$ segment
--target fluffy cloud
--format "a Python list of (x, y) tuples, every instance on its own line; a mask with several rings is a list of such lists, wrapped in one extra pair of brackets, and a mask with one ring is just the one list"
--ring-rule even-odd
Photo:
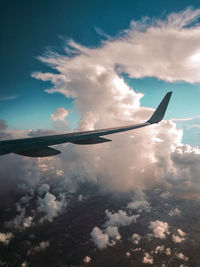
[(161, 246), (157, 246), (155, 249), (155, 254), (157, 254), (164, 251), (164, 246), (162, 244)]
[(143, 259), (143, 263), (148, 264), (153, 264), (153, 258), (149, 253), (145, 253), (145, 255)]
[(180, 229), (177, 230), (177, 231), (180, 236), (183, 237), (187, 234)]
[[(68, 64), (64, 69), (60, 68), (65, 61), (65, 57), (56, 55), (52, 58), (43, 58), (41, 59), (49, 64), (54, 65), (61, 74), (45, 73), (47, 74), (35, 73), (34, 76), (45, 80), (50, 80), (55, 84), (55, 88), (48, 91), (51, 92), (57, 91), (75, 97), (76, 91), (72, 93), (69, 89), (73, 82), (71, 78), (78, 78), (74, 73), (73, 77), (68, 71), (74, 69), (86, 70), (85, 60), (87, 57), (88, 66), (89, 70), (95, 64), (97, 74), (101, 75), (105, 67), (108, 69), (115, 67), (118, 71), (125, 71), (133, 77), (156, 77), (163, 80), (172, 81), (182, 80), (189, 82), (199, 82), (199, 77), (198, 73), (199, 65), (199, 39), (200, 35), (198, 25), (190, 25), (200, 16), (200, 9), (194, 10), (188, 8), (184, 11), (179, 13), (174, 13), (168, 16), (166, 20), (155, 20), (146, 19), (146, 21), (132, 21), (129, 29), (125, 31), (121, 38), (112, 40), (105, 41), (101, 48), (92, 49), (82, 46), (72, 41), (69, 42), (69, 47), (77, 51), (82, 55), (75, 58), (68, 58)], [(80, 80), (76, 79), (76, 84), (78, 87)], [(91, 72), (89, 78), (95, 79)], [(63, 84), (68, 84), (70, 87), (63, 87)], [(80, 73), (79, 77), (83, 76)]]
[(168, 254), (168, 256), (171, 255), (171, 249), (170, 248), (166, 248), (165, 252), (167, 256)]
[(38, 246), (32, 247), (27, 253), (27, 255), (33, 254), (38, 252), (46, 250), (50, 245), (49, 241), (43, 241), (41, 242), (40, 242)]
[(70, 111), (71, 113), (71, 110), (67, 110), (63, 107), (59, 107), (61, 108), (57, 108), (54, 114), (51, 114), (51, 120), (53, 121), (54, 125), (57, 128), (61, 128), (59, 127), (66, 126), (64, 127), (68, 126), (68, 124), (67, 120), (66, 120), (69, 114)]
[(181, 213), (181, 211), (177, 208), (170, 210), (169, 215), (170, 216), (180, 215)]
[(182, 229), (177, 229), (178, 235), (173, 234), (172, 237), (173, 242), (176, 243), (180, 243), (184, 241), (185, 239), (186, 233), (181, 230)]
[[(140, 215), (136, 215), (128, 216), (126, 212), (127, 211), (119, 210), (118, 212), (114, 213), (110, 212), (107, 210), (105, 211), (107, 219), (107, 220), (105, 224), (104, 223), (104, 228), (102, 231), (98, 226), (94, 227), (91, 233), (91, 235), (92, 239), (96, 246), (100, 249), (106, 248), (109, 244), (109, 246), (114, 246), (118, 240), (119, 241), (121, 239), (121, 235), (119, 234), (118, 227), (121, 226), (126, 226), (134, 222), (136, 222), (136, 220), (139, 216)], [(140, 236), (136, 234), (132, 236), (136, 242), (140, 240)]]
[(176, 243), (180, 243), (186, 239), (183, 237), (181, 237), (178, 235), (173, 234), (172, 237), (173, 242)]
[(140, 188), (136, 188), (135, 193), (135, 195), (132, 201), (128, 203), (128, 208), (134, 210), (138, 210), (138, 212), (142, 212), (143, 210), (149, 212), (151, 210), (150, 203), (145, 199), (145, 195)]
[(190, 259), (187, 257), (182, 253), (178, 253), (176, 256), (180, 259), (185, 260), (183, 261), (188, 261)]
[(86, 256), (83, 260), (84, 263), (89, 263), (91, 260), (92, 259), (88, 256)]
[(121, 239), (121, 235), (119, 234), (117, 226), (107, 226), (109, 227), (105, 228), (105, 233), (111, 238), (116, 239), (114, 240), (119, 240)]
[(47, 192), (44, 197), (45, 198), (38, 197), (38, 211), (39, 211), (45, 214), (40, 220), (42, 222), (46, 220), (50, 221), (50, 223), (53, 219), (55, 217), (59, 214), (64, 206), (65, 208), (66, 203), (65, 200), (64, 195), (61, 195), (61, 199), (60, 201), (56, 200), (56, 197), (52, 194), (48, 192)]
[[(182, 12), (169, 15), (165, 20), (132, 22), (130, 28), (121, 35), (122, 37), (106, 41), (98, 48), (90, 48), (82, 46), (71, 40), (66, 48), (66, 55), (52, 54), (40, 59), (58, 72), (56, 73), (34, 73), (33, 76), (44, 81), (52, 81), (53, 87), (46, 92), (51, 93), (59, 92), (67, 97), (73, 97), (75, 105), (81, 116), (79, 123), (79, 129), (89, 130), (108, 126), (124, 125), (144, 120), (150, 116), (152, 109), (141, 106), (140, 102), (143, 95), (136, 92), (126, 84), (120, 73), (125, 72), (132, 77), (141, 77), (152, 76), (163, 80), (172, 81), (182, 80), (190, 82), (199, 81), (199, 68), (200, 62), (194, 61), (199, 49), (198, 40), (200, 36), (198, 25), (194, 23), (199, 14), (200, 10), (188, 9)], [(113, 142), (106, 144), (87, 147), (68, 146), (59, 157), (62, 169), (71, 170), (68, 174), (68, 180), (77, 175), (81, 167), (81, 177), (94, 180), (107, 189), (124, 191), (131, 190), (137, 186), (145, 188), (156, 183), (169, 184), (182, 183), (184, 179), (183, 190), (190, 184), (192, 189), (200, 190), (196, 175), (199, 171), (198, 163), (199, 151), (188, 147), (188, 154), (185, 153), (185, 146), (181, 143), (182, 131), (176, 128), (176, 124), (171, 121), (163, 123), (129, 133), (124, 133), (120, 135), (112, 136)], [(140, 200), (140, 203), (132, 203), (133, 208), (140, 205), (148, 209), (148, 202)], [(186, 157), (189, 161), (180, 173), (179, 168), (185, 164)], [(76, 163), (70, 160), (71, 154)], [(192, 166), (188, 165), (192, 160)], [(63, 115), (62, 121), (66, 120)], [(184, 159), (182, 154), (186, 154)], [(168, 44), (166, 47), (166, 39)]]
[(167, 199), (171, 197), (173, 195), (171, 193), (167, 191), (168, 192), (164, 192), (161, 194), (160, 195), (162, 198)]
[[(125, 72), (132, 77), (139, 77), (152, 76), (163, 80), (172, 81), (181, 80), (191, 82), (199, 81), (199, 64), (198, 60), (199, 46), (199, 26), (195, 24), (195, 19), (200, 15), (200, 10), (187, 9), (186, 11), (168, 16), (165, 21), (155, 20), (151, 23), (132, 22), (130, 29), (124, 32), (122, 37), (104, 42), (101, 47), (93, 49), (82, 46), (72, 41), (68, 42), (67, 52), (74, 50), (75, 53), (60, 55), (54, 54), (40, 59), (56, 70), (56, 73), (34, 73), (33, 76), (44, 81), (51, 81), (53, 86), (47, 93), (59, 92), (67, 97), (74, 97), (74, 103), (80, 115), (79, 128), (85, 130), (122, 125), (138, 122), (145, 120), (152, 114), (153, 109), (141, 106), (141, 98), (145, 96), (128, 86), (120, 73)], [(25, 158), (17, 155), (7, 155), (0, 158), (0, 184), (1, 182), (0, 197), (7, 191), (18, 190), (24, 191), (35, 190), (45, 182), (54, 185), (56, 192), (65, 191), (75, 192), (79, 183), (87, 181), (95, 182), (107, 190), (128, 191), (139, 187), (145, 189), (156, 184), (171, 185), (176, 189), (186, 190), (190, 189), (200, 191), (199, 174), (200, 170), (199, 149), (182, 144), (182, 131), (177, 129), (176, 124), (172, 121), (164, 121), (159, 124), (134, 131), (111, 136), (112, 142), (105, 144), (84, 147), (68, 144), (62, 147), (62, 154), (52, 159), (48, 158), (42, 160)], [(38, 198), (39, 211), (43, 212), (46, 219), (52, 220), (62, 210), (63, 200), (57, 200), (57, 194), (46, 192)], [(138, 215), (129, 216), (125, 211), (114, 213), (108, 212), (110, 226), (125, 225), (135, 221)], [(129, 204), (129, 208), (146, 210), (150, 209), (150, 204), (144, 197), (133, 199)], [(51, 118), (55, 121), (66, 122), (67, 111), (63, 109), (55, 112)], [(168, 231), (166, 223), (162, 222), (156, 235), (163, 238)], [(23, 209), (20, 213), (28, 226), (31, 222), (29, 215), (24, 216)], [(6, 122), (1, 120), (1, 129), (5, 133)], [(37, 135), (42, 133), (35, 131), (24, 135)], [(165, 193), (160, 197), (170, 197)], [(9, 167), (12, 161), (12, 168)]]
[(106, 215), (108, 219), (108, 220), (105, 224), (105, 226), (114, 226), (116, 225), (121, 226), (125, 226), (131, 224), (132, 222), (136, 222), (136, 221), (139, 216), (140, 215), (134, 215), (128, 216), (126, 212), (127, 211), (119, 210), (119, 211), (115, 213), (109, 212), (111, 211), (106, 210)]
[(130, 239), (133, 243), (138, 244), (139, 244), (140, 241), (142, 237), (138, 234), (134, 233)]
[(91, 235), (92, 239), (95, 244), (99, 249), (103, 249), (106, 248), (109, 242), (109, 238), (108, 235), (103, 233), (102, 230), (97, 227), (94, 227), (91, 233)]
[(10, 242), (10, 240), (15, 236), (11, 233), (0, 233), (0, 242), (4, 244), (4, 245), (8, 245)]
[(155, 221), (151, 221), (149, 227), (153, 232), (154, 236), (157, 238), (164, 239), (166, 236), (166, 234), (169, 234), (169, 230), (167, 229), (169, 228), (168, 223), (157, 220)]

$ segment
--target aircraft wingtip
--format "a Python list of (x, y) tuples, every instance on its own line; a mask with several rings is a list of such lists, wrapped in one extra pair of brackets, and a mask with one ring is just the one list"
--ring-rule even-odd
[(169, 91), (164, 97), (160, 104), (155, 111), (151, 117), (147, 122), (151, 124), (157, 123), (161, 121), (162, 120), (164, 116), (170, 100), (172, 93), (172, 91)]

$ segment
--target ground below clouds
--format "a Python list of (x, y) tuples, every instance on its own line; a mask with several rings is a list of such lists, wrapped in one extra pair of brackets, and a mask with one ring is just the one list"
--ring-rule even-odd
[[(36, 223), (27, 228), (19, 229), (6, 228), (4, 224), (9, 219), (14, 216), (8, 208), (1, 210), (1, 232), (6, 233), (12, 233), (13, 237), (7, 243), (0, 241), (0, 266), (91, 266), (147, 266), (150, 264), (154, 266), (189, 266), (193, 267), (200, 266), (199, 251), (200, 241), (200, 202), (192, 199), (188, 199), (187, 196), (176, 196), (168, 194), (162, 195), (163, 191), (158, 189), (153, 189), (144, 193), (151, 206), (151, 210), (131, 210), (127, 208), (127, 204), (131, 201), (133, 193), (123, 194), (103, 194), (98, 191), (82, 191), (82, 196), (79, 194), (74, 194), (63, 213), (54, 218), (53, 222)], [(138, 220), (127, 225), (122, 225), (118, 224), (118, 230), (121, 237), (117, 242), (108, 244), (106, 248), (102, 249), (98, 249), (91, 237), (91, 231), (96, 226), (103, 229), (107, 220), (105, 210), (108, 210), (113, 213), (117, 213), (120, 209), (127, 212), (127, 217), (135, 214), (139, 214)], [(151, 222), (159, 222), (167, 222), (169, 233), (163, 231), (165, 238), (160, 238), (155, 236), (149, 226)], [(135, 233), (141, 237), (138, 242), (134, 242), (130, 237)], [(169, 215), (170, 211), (176, 208), (180, 210), (180, 214)], [(179, 235), (179, 242), (182, 234), (183, 241), (176, 243), (172, 237)]]

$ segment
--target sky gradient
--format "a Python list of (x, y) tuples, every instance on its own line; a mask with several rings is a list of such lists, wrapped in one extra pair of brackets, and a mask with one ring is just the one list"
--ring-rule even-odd
[[(61, 54), (65, 53), (66, 42), (71, 39), (78, 43), (87, 47), (99, 47), (107, 38), (117, 38), (124, 34), (124, 30), (129, 29), (131, 21), (139, 21), (148, 16), (152, 20), (165, 19), (171, 12), (179, 12), (185, 9), (189, 6), (195, 9), (198, 7), (197, 3), (186, 1), (169, 1), (166, 7), (159, 1), (149, 1), (126, 1), (126, 5), (121, 5), (121, 1), (71, 1), (57, 1), (55, 6), (54, 1), (37, 1), (33, 2), (21, 1), (17, 3), (13, 2), (11, 6), (7, 1), (3, 1), (0, 18), (1, 22), (1, 35), (3, 38), (1, 43), (0, 88), (0, 118), (6, 120), (8, 125), (9, 129), (55, 129), (50, 116), (60, 107), (64, 107), (68, 110), (73, 110), (69, 114), (68, 118), (70, 130), (76, 128), (80, 115), (75, 106), (73, 98), (68, 98), (58, 93), (52, 94), (47, 94), (44, 90), (52, 88), (51, 82), (45, 82), (32, 78), (31, 74), (37, 71), (46, 72), (56, 72), (40, 61), (38, 57), (49, 53), (49, 51), (54, 51)], [(166, 82), (155, 77), (131, 78), (124, 74), (123, 76), (126, 82), (137, 92), (141, 92), (145, 94), (140, 104), (155, 108), (164, 94), (169, 90), (173, 90), (173, 95), (166, 118), (191, 118), (199, 116), (199, 109), (200, 87), (199, 83), (175, 82)], [(182, 123), (177, 124), (185, 130), (184, 141), (195, 145), (199, 145), (198, 137), (199, 129), (197, 128), (188, 127)], [(189, 107), (186, 112), (185, 107)]]

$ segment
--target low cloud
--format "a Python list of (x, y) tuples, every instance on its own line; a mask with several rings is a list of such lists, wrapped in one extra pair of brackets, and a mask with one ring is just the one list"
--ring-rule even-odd
[(143, 211), (151, 212), (149, 211), (151, 211), (151, 207), (149, 202), (146, 199), (146, 197), (144, 193), (140, 188), (136, 188), (135, 193), (135, 195), (131, 202), (128, 203), (127, 207), (130, 209), (134, 210), (138, 210), (139, 214), (140, 213)]
[[(119, 241), (121, 238), (121, 236), (119, 232), (118, 227), (126, 226), (132, 224), (130, 223), (135, 223), (139, 215), (135, 215), (129, 216), (127, 215), (126, 211), (120, 210), (117, 212), (113, 213), (107, 210), (105, 211), (107, 220), (103, 227), (105, 228), (102, 231), (98, 226), (94, 227), (91, 233), (91, 235), (92, 239), (96, 246), (100, 249), (106, 248), (109, 244), (109, 246), (114, 246), (118, 240)], [(136, 239), (139, 240), (139, 235)]]
[(162, 198), (167, 199), (171, 197), (172, 197), (172, 193), (171, 193), (167, 191), (168, 192), (164, 192), (161, 194), (160, 195)]
[(158, 246), (156, 247), (154, 253), (155, 251), (155, 255), (156, 254), (160, 253), (164, 251), (164, 246), (162, 245), (160, 246)]
[(27, 253), (27, 255), (33, 254), (39, 252), (43, 251), (47, 249), (48, 249), (48, 248), (50, 245), (49, 241), (44, 241), (40, 242), (38, 246), (32, 247)]
[(60, 201), (56, 200), (56, 197), (52, 194), (48, 192), (47, 192), (43, 198), (39, 197), (38, 198), (38, 211), (44, 213), (45, 215), (39, 220), (42, 222), (44, 222), (46, 220), (52, 222), (54, 217), (56, 217), (66, 205), (65, 199), (64, 195), (61, 194), (61, 199)]
[(109, 227), (105, 228), (105, 233), (111, 238), (116, 239), (114, 240), (119, 240), (121, 239), (121, 235), (119, 234), (117, 226), (107, 226)]
[(89, 263), (91, 260), (92, 259), (88, 256), (86, 256), (83, 260), (84, 263)]
[(170, 248), (166, 248), (165, 252), (167, 256), (168, 254), (168, 256), (171, 255), (171, 249)]
[(158, 220), (154, 221), (151, 221), (149, 227), (153, 232), (153, 236), (157, 238), (163, 239), (166, 238), (166, 234), (169, 234), (169, 226), (167, 222), (163, 222)]
[(153, 264), (153, 258), (149, 253), (145, 253), (145, 255), (143, 259), (143, 263), (148, 264)]
[(91, 235), (92, 239), (95, 244), (99, 249), (103, 249), (106, 248), (109, 242), (109, 238), (108, 234), (104, 234), (101, 229), (100, 230), (97, 226), (95, 227), (94, 227), (91, 233)]
[(50, 135), (58, 134), (59, 133), (53, 130), (46, 130), (42, 129), (38, 129), (36, 130), (29, 130), (27, 133), (28, 136), (33, 137), (47, 136)]
[(107, 221), (105, 224), (105, 226), (114, 226), (116, 225), (121, 226), (125, 226), (130, 224), (134, 222), (134, 224), (139, 216), (140, 215), (135, 215), (127, 216), (129, 215), (125, 212), (127, 211), (119, 210), (118, 212), (114, 213), (111, 212), (107, 210), (105, 212), (108, 220)]
[(4, 244), (5, 245), (9, 245), (9, 244), (11, 240), (14, 236), (12, 233), (0, 233), (0, 242)]
[(140, 241), (142, 238), (139, 234), (135, 233), (134, 233), (130, 239), (130, 241), (134, 242), (133, 243), (138, 245)]
[(169, 215), (170, 216), (180, 215), (181, 213), (181, 211), (177, 208), (170, 210)]
[(172, 237), (173, 242), (176, 243), (180, 243), (184, 241), (186, 239), (183, 237), (181, 237), (178, 235), (173, 234)]
[[(72, 97), (76, 108), (81, 116), (78, 127), (85, 130), (116, 126), (143, 121), (149, 118), (154, 110), (141, 105), (141, 99), (145, 96), (132, 88), (126, 83), (121, 73), (124, 72), (131, 77), (154, 77), (171, 82), (182, 80), (188, 82), (195, 82), (200, 81), (199, 71), (200, 63), (194, 60), (198, 55), (199, 47), (198, 40), (200, 36), (199, 28), (195, 21), (200, 14), (200, 10), (188, 9), (182, 12), (171, 14), (164, 20), (154, 20), (151, 24), (133, 21), (130, 27), (122, 37), (104, 42), (101, 47), (91, 49), (70, 41), (66, 49), (72, 48), (76, 53), (42, 57), (40, 59), (54, 69), (58, 73), (34, 73), (33, 76), (44, 81), (51, 81), (53, 87), (46, 91), (52, 94), (58, 92), (67, 97)], [(62, 154), (54, 158), (32, 159), (11, 154), (0, 158), (0, 185), (0, 198), (9, 199), (8, 192), (18, 192), (22, 193), (35, 192), (38, 200), (37, 211), (43, 214), (42, 221), (47, 220), (51, 221), (61, 212), (65, 205), (65, 197), (58, 194), (58, 192), (75, 192), (81, 183), (88, 181), (95, 183), (106, 191), (131, 191), (137, 188), (147, 189), (161, 184), (178, 191), (200, 191), (199, 175), (200, 169), (200, 150), (182, 143), (182, 132), (173, 121), (163, 121), (158, 124), (134, 131), (111, 136), (112, 142), (105, 144), (84, 147), (71, 144), (61, 145)], [(107, 210), (107, 221), (105, 227), (118, 227), (136, 222), (139, 215), (130, 215), (125, 211), (111, 212)], [(129, 209), (140, 211), (150, 211), (151, 204), (141, 190), (131, 201), (128, 205)], [(167, 222), (153, 221), (149, 226), (154, 236), (163, 239), (169, 232)], [(17, 222), (29, 226), (34, 222), (21, 202), (21, 208), (18, 212)], [(66, 124), (69, 111), (62, 107), (52, 114), (52, 121)], [(38, 187), (45, 183), (52, 187), (52, 191), (47, 190), (42, 193), (37, 193)], [(100, 232), (96, 229), (96, 235), (103, 236), (101, 243), (106, 243), (109, 238), (108, 233)], [(0, 119), (0, 129), (2, 134), (6, 134), (6, 122)], [(41, 135), (42, 131), (36, 130), (23, 135), (36, 136)], [(166, 192), (161, 194), (161, 198), (168, 199), (172, 193)], [(0, 201), (5, 205), (6, 201)], [(166, 39), (168, 44), (166, 48)]]
[(181, 259), (185, 261), (188, 261), (190, 259), (187, 257), (182, 253), (178, 253), (177, 255), (176, 253), (177, 258)]

